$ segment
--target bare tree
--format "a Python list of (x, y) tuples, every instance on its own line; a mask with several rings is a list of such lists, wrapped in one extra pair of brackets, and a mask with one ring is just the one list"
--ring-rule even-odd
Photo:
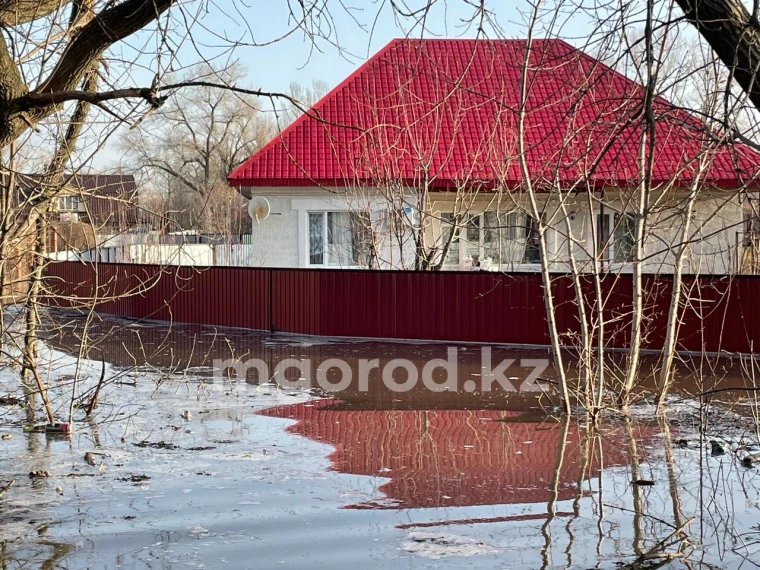
[[(90, 162), (121, 126), (139, 127), (155, 114), (182, 109), (170, 100), (184, 88), (235, 93), (238, 101), (255, 96), (268, 97), (275, 108), (280, 97), (297, 103), (286, 95), (235, 85), (235, 49), (261, 45), (245, 22), (233, 39), (216, 35), (213, 42), (199, 41), (201, 35), (215, 34), (203, 18), (238, 19), (251, 9), (236, 1), (211, 7), (200, 1), (159, 0), (0, 0), (0, 206), (0, 268), (2, 303), (17, 302), (25, 308), (24, 356), (20, 361), (32, 408), (35, 393), (45, 394), (36, 374), (39, 312), (44, 296), (43, 278), (48, 259), (47, 245), (49, 220), (55, 214), (57, 200), (66, 193), (69, 180)], [(207, 143), (189, 168), (174, 170), (185, 187), (202, 192), (218, 188), (217, 181), (267, 137), (255, 113), (243, 115), (226, 106), (227, 98), (207, 91), (197, 101), (220, 111), (222, 128), (236, 129), (240, 137), (215, 138), (216, 126), (193, 132)], [(328, 0), (283, 3), (281, 11), (288, 23), (274, 35), (273, 41), (301, 32), (312, 45), (337, 42), (334, 9), (350, 13), (351, 7)], [(17, 181), (29, 165), (23, 163), (31, 148), (42, 148), (45, 159), (37, 171), (44, 179), (30, 192), (22, 193)], [(222, 139), (230, 144), (214, 150), (219, 160), (213, 160), (207, 145), (217, 145)], [(418, 13), (406, 15), (412, 28), (419, 25)], [(16, 296), (16, 285), (28, 295)], [(231, 208), (233, 203), (222, 197), (221, 202)], [(400, 13), (394, 5), (389, 10)]]
[[(273, 124), (260, 109), (261, 103), (254, 96), (242, 95), (226, 90), (204, 86), (189, 88), (180, 92), (136, 128), (125, 132), (119, 145), (124, 154), (123, 165), (141, 173), (145, 184), (153, 192), (164, 196), (165, 213), (182, 228), (225, 233), (233, 229), (240, 229), (240, 196), (226, 190), (226, 175), (270, 139), (274, 133)], [(226, 83), (238, 83), (244, 78), (240, 66), (233, 66), (217, 73), (206, 66), (186, 74), (184, 78), (209, 76), (219, 78)], [(235, 213), (227, 226), (219, 224), (226, 217), (217, 215), (224, 210)]]
[(320, 99), (329, 92), (330, 86), (324, 81), (320, 79), (313, 79), (310, 85), (304, 85), (296, 81), (292, 81), (289, 86), (288, 93), (290, 100), (284, 101), (282, 107), (277, 113), (277, 122), (280, 129), (284, 128), (305, 112), (312, 108)]

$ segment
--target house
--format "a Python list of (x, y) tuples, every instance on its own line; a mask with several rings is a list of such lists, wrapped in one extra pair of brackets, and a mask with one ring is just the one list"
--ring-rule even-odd
[[(112, 234), (122, 232), (134, 227), (137, 222), (137, 191), (134, 177), (130, 175), (66, 174), (55, 184), (46, 184), (42, 175), (36, 174), (15, 173), (13, 185), (9, 200), (17, 220), (29, 220), (29, 214), (35, 205), (46, 203), (52, 195), (51, 210), (48, 226), (47, 249), (51, 258), (64, 259), (69, 257), (67, 250), (89, 250)], [(17, 231), (12, 232), (8, 245), (4, 279), (0, 299), (3, 304), (17, 303), (26, 295), (32, 268), (33, 252), (35, 245), (35, 224), (21, 224)], [(0, 186), (9, 188), (10, 176), (6, 173), (0, 173)]]
[[(640, 152), (644, 124), (641, 113), (644, 87), (561, 40), (525, 40), (474, 40), (404, 39), (391, 41), (313, 107), (232, 172), (227, 180), (246, 197), (266, 197), (272, 214), (253, 225), (251, 244), (256, 265), (277, 267), (486, 268), (497, 270), (537, 270), (541, 264), (537, 228), (546, 227), (549, 269), (566, 272), (573, 260), (583, 270), (629, 270), (642, 178)], [(748, 190), (755, 192), (760, 156), (746, 146), (726, 143), (694, 116), (660, 98), (654, 100), (655, 130), (645, 245), (645, 271), (653, 273), (672, 272), (675, 248), (686, 242), (685, 271), (695, 273), (731, 273), (739, 266), (743, 221), (742, 201)], [(522, 128), (520, 120), (521, 78), (525, 67), (526, 91)], [(535, 192), (535, 203), (529, 199), (528, 183)]]
[[(48, 247), (50, 251), (69, 249), (81, 250), (93, 248), (107, 236), (127, 231), (137, 226), (139, 217), (137, 184), (133, 175), (79, 174), (64, 174), (62, 178), (62, 187), (53, 188), (56, 194), (50, 223), (51, 231)], [(47, 189), (42, 187), (43, 179), (41, 175), (19, 174), (17, 182), (20, 190), (20, 199), (34, 203)]]

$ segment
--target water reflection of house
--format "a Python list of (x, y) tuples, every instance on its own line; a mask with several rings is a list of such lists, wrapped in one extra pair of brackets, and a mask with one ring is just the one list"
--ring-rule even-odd
[[(562, 442), (563, 426), (551, 421), (517, 421), (521, 412), (445, 410), (345, 410), (340, 408), (337, 400), (323, 400), (264, 410), (263, 415), (297, 420), (287, 431), (336, 447), (329, 457), (335, 470), (348, 474), (385, 477), (391, 479), (380, 487), (388, 500), (354, 505), (349, 508), (403, 508), (535, 503), (548, 501)], [(577, 495), (579, 481), (593, 476), (600, 468), (598, 449), (592, 447), (588, 469), (584, 468), (584, 431), (571, 424), (565, 440), (563, 460), (558, 479), (558, 500), (567, 500)], [(627, 438), (622, 430), (605, 433), (602, 446), (605, 467), (627, 465)]]

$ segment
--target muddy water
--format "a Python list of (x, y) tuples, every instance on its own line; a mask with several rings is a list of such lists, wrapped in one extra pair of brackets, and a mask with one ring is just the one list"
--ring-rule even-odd
[[(653, 422), (647, 407), (639, 408), (640, 421), (610, 420), (593, 432), (546, 413), (558, 402), (551, 393), (502, 389), (466, 391), (464, 382), (481, 383), (482, 363), (476, 346), (459, 347), (457, 389), (432, 391), (420, 383), (400, 394), (372, 377), (366, 391), (355, 383), (330, 393), (313, 381), (293, 388), (213, 378), (213, 359), (257, 357), (273, 365), (285, 358), (343, 359), (356, 369), (361, 358), (376, 358), (383, 363), (402, 357), (419, 364), (446, 356), (446, 346), (372, 343), (262, 335), (248, 331), (143, 324), (107, 319), (93, 327), (90, 376), (98, 378), (101, 358), (108, 363), (107, 377), (119, 376), (100, 400), (98, 425), (79, 422), (72, 438), (60, 439), (22, 432), (12, 411), (0, 409), (0, 432), (14, 436), (0, 442), (0, 483), (17, 480), (0, 501), (0, 568), (462, 568), (615, 568), (632, 563), (663, 541), (672, 567), (737, 568), (759, 563), (760, 481), (756, 470), (742, 467), (732, 454), (711, 457), (709, 443), (693, 431), (693, 401), (675, 399), (674, 425)], [(79, 346), (81, 319), (59, 314), (52, 320), (47, 343), (56, 349), (50, 375), (62, 376)], [(535, 367), (519, 364), (547, 357), (540, 351), (522, 351), (494, 347), (493, 360), (515, 359), (508, 375), (518, 387)], [(730, 411), (712, 414), (712, 432), (740, 436), (747, 423)], [(50, 478), (28, 479), (31, 470), (48, 470)], [(87, 451), (95, 453), (93, 466), (83, 460)], [(551, 369), (541, 374), (551, 387)], [(634, 480), (652, 481), (654, 485), (633, 485)]]

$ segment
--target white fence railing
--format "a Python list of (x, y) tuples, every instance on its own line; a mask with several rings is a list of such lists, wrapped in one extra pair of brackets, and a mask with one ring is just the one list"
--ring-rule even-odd
[(219, 245), (203, 244), (132, 244), (130, 245), (107, 246), (85, 251), (62, 251), (49, 253), (49, 257), (57, 261), (73, 260), (119, 263), (130, 263), (168, 265), (207, 266), (229, 266), (258, 267), (262, 263), (255, 261), (253, 246), (249, 244), (223, 244)]

